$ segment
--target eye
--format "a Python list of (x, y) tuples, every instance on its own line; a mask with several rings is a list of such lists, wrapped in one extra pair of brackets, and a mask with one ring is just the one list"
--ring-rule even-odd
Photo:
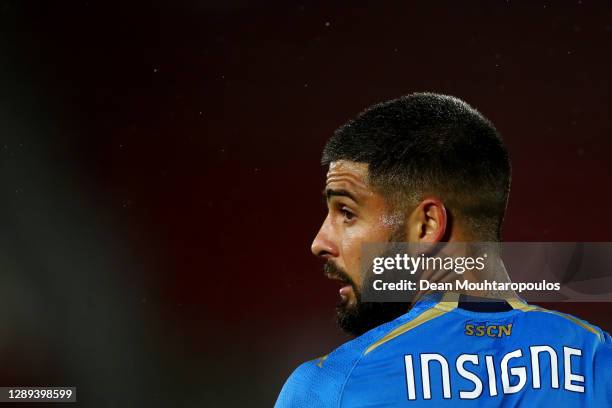
[(343, 215), (345, 219), (345, 220), (350, 221), (354, 219), (356, 215), (344, 207), (340, 209), (340, 210)]

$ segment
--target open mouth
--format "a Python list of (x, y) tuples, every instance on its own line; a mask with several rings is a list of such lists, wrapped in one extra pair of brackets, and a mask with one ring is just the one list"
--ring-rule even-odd
[(345, 301), (348, 297), (353, 289), (352, 288), (352, 283), (348, 280), (340, 276), (336, 275), (327, 274), (328, 279), (334, 280), (340, 282), (341, 286), (339, 290), (339, 294), (343, 301)]

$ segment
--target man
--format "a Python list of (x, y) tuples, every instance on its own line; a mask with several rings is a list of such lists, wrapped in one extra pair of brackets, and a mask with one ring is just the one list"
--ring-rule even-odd
[(336, 131), (325, 147), (322, 161), (328, 168), (325, 192), (328, 214), (312, 245), (312, 252), (323, 260), (326, 275), (341, 282), (338, 322), (343, 329), (357, 336), (324, 357), (302, 364), (288, 379), (277, 400), (277, 407), (515, 406), (612, 406), (609, 369), (612, 365), (611, 337), (596, 327), (573, 317), (532, 306), (513, 296), (469, 302), (470, 297), (452, 292), (423, 294), (412, 302), (366, 302), (362, 300), (362, 290), (369, 276), (361, 277), (362, 245), (366, 243), (403, 241), (421, 245), (436, 245), (442, 243), (499, 241), (508, 197), (511, 171), (507, 152), (496, 129), (477, 111), (458, 98), (428, 93), (413, 94), (373, 106)]

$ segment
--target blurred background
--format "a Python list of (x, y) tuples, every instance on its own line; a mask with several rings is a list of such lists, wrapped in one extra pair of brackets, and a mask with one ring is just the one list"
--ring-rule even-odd
[[(415, 91), (432, 91), (460, 96), (488, 116), (502, 133), (513, 158), (513, 183), (504, 236), (505, 241), (612, 241), (610, 211), (611, 135), (612, 10), (608, 2), (557, 1), (395, 2), (345, 2), (149, 1), (0, 1), (0, 385), (75, 385), (80, 406), (271, 407), (285, 379), (300, 362), (323, 355), (346, 340), (333, 322), (338, 287), (324, 279), (321, 264), (310, 253), (309, 246), (325, 213), (321, 198), (324, 171), (319, 164), (321, 148), (333, 130), (368, 105)], [(610, 303), (543, 305), (578, 315), (609, 331), (612, 327)]]

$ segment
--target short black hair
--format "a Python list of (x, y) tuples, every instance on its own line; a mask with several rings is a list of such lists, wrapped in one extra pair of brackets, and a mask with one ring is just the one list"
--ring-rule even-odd
[(511, 175), (510, 159), (500, 135), (491, 122), (475, 109), (456, 97), (431, 93), (414, 93), (385, 102), (373, 105), (336, 130), (325, 146), (322, 157), (322, 164), (326, 166), (335, 161), (346, 160), (368, 164), (369, 183), (397, 206), (416, 205), (428, 194), (436, 195), (442, 200), (455, 221), (467, 225), (475, 236), (483, 240), (500, 240), (502, 223), (508, 200)]

